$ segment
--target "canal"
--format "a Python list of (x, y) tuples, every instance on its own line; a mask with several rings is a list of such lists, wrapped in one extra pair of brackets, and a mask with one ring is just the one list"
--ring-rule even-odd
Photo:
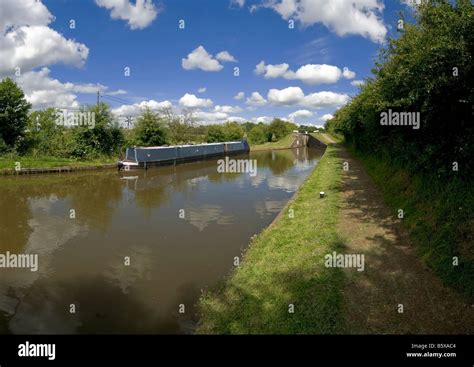
[(0, 267), (0, 333), (31, 334), (139, 333), (145, 334), (191, 333), (196, 320), (196, 303), (203, 288), (212, 287), (234, 268), (252, 237), (271, 223), (319, 161), (323, 150), (301, 149), (257, 152), (231, 158), (256, 160), (258, 170), (255, 176), (245, 173), (217, 173), (218, 159), (128, 172), (101, 171), (48, 175), (0, 177), (0, 254), (37, 254), (38, 270)]

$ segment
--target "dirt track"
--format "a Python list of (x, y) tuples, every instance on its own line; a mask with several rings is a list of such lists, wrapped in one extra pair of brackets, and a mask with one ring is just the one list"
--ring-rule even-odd
[[(344, 269), (349, 280), (344, 290), (345, 310), (347, 325), (350, 333), (363, 334), (372, 333), (389, 334), (474, 334), (474, 308), (464, 303), (460, 295), (444, 286), (438, 277), (422, 264), (401, 225), (396, 213), (386, 207), (381, 194), (363, 168), (360, 163), (353, 159), (343, 147), (339, 146), (339, 153), (343, 160), (349, 163), (349, 171), (344, 172), (341, 190), (343, 198), (339, 228), (341, 235), (345, 240), (345, 253), (365, 255), (365, 270), (360, 272), (355, 269)], [(403, 305), (403, 313), (398, 313), (399, 305)]]

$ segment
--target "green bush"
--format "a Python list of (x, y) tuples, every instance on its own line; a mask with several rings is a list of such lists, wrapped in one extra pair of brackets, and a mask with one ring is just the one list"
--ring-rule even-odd
[(251, 144), (263, 144), (267, 142), (268, 142), (268, 130), (269, 129), (264, 126), (260, 125), (255, 125), (250, 131), (248, 135), (248, 138)]
[(135, 138), (138, 145), (143, 146), (158, 146), (162, 145), (167, 144), (167, 136), (165, 124), (163, 120), (156, 114), (149, 109), (146, 109), (143, 113), (137, 120), (135, 130)]
[[(417, 24), (405, 24), (404, 31), (398, 39), (390, 39), (387, 47), (381, 52), (372, 77), (350, 103), (336, 112), (334, 118), (328, 122), (328, 128), (345, 136), (346, 140), (358, 150), (368, 153), (378, 154), (413, 172), (440, 177), (450, 178), (454, 174), (459, 178), (470, 180), (474, 178), (474, 128), (472, 112), (474, 101), (474, 7), (469, 0), (458, 0), (455, 5), (446, 0), (430, 0), (419, 6), (416, 15)], [(419, 112), (421, 117), (420, 129), (416, 130), (409, 126), (381, 126), (381, 113), (390, 109), (401, 112)], [(457, 162), (460, 171), (452, 172), (453, 162)]]
[(104, 155), (108, 156), (119, 153), (124, 142), (124, 137), (122, 131), (118, 126), (111, 113), (108, 105), (102, 103), (92, 107), (87, 110), (95, 114), (95, 124), (93, 128), (89, 126), (81, 126), (70, 128), (72, 132), (71, 156), (79, 158), (95, 158)]

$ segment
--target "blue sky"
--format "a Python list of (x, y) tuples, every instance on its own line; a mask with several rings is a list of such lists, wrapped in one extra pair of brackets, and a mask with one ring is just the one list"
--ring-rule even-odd
[[(377, 51), (390, 35), (396, 35), (395, 27), (401, 10), (408, 14), (412, 8), (397, 1), (363, 0), (238, 0), (152, 0), (47, 0), (37, 3), (32, 0), (2, 0), (1, 6), (3, 11), (1, 49), (0, 76), (14, 75), (35, 107), (77, 108), (81, 104), (96, 103), (96, 91), (121, 99), (123, 103), (104, 97), (118, 116), (137, 115), (146, 105), (156, 109), (171, 108), (178, 114), (184, 109), (193, 113), (202, 123), (223, 122), (229, 119), (238, 120), (268, 121), (272, 117), (288, 118), (298, 123), (321, 125), (325, 119), (357, 92), (357, 83), (369, 76)], [(179, 28), (179, 20), (185, 20), (184, 30)], [(130, 67), (130, 76), (123, 75), (126, 67)], [(242, 91), (243, 99), (233, 98)], [(235, 67), (239, 67), (239, 76), (234, 75)], [(72, 19), (76, 28), (69, 27)], [(295, 28), (289, 27), (292, 20)]]

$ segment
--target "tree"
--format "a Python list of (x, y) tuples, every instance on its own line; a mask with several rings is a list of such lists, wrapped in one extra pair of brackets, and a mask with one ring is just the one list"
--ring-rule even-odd
[(226, 138), (224, 130), (222, 125), (209, 125), (208, 130), (207, 128), (206, 140), (208, 143), (221, 142), (222, 142), (226, 141)]
[(171, 144), (183, 144), (188, 143), (196, 139), (195, 127), (192, 122), (188, 121), (184, 119), (182, 120), (176, 116), (171, 116), (166, 118), (166, 124), (168, 128), (168, 137)]
[(28, 113), (31, 107), (30, 103), (26, 101), (23, 91), (18, 86), (11, 78), (5, 78), (0, 83), (0, 139), (6, 147), (13, 148), (21, 139), (24, 135), (28, 120)]
[[(474, 126), (472, 122), (472, 108), (474, 100), (474, 7), (470, 0), (458, 0), (454, 3), (447, 0), (430, 0), (422, 2), (415, 10), (416, 24), (406, 24), (399, 38), (389, 40), (387, 47), (382, 50), (373, 71), (373, 75), (362, 88), (359, 94), (345, 106), (337, 111), (327, 127), (333, 131), (342, 133), (347, 141), (357, 149), (372, 154), (387, 156), (394, 163), (416, 173), (452, 176), (452, 166), (454, 161), (463, 169), (458, 172), (457, 177), (474, 178)], [(381, 126), (381, 113), (389, 110), (406, 113), (419, 113), (420, 124), (418, 130), (409, 126)]]
[(83, 110), (82, 112), (90, 112), (93, 119), (93, 124), (73, 127), (73, 147), (71, 153), (74, 156), (84, 158), (91, 158), (103, 155), (109, 155), (118, 153), (124, 142), (124, 136), (116, 120), (112, 114), (108, 105), (104, 103), (100, 103)]
[(156, 114), (148, 108), (147, 108), (139, 118), (137, 119), (135, 131), (136, 136), (136, 140), (139, 145), (146, 146), (158, 146), (162, 145), (167, 144), (167, 133), (164, 121)]
[(68, 144), (70, 141), (70, 135), (65, 127), (58, 124), (57, 122), (59, 110), (53, 108), (48, 108), (44, 110), (33, 111), (29, 116), (28, 125), (26, 136), (28, 150), (34, 154), (37, 153), (44, 155), (59, 156), (66, 156), (68, 153)]
[(254, 144), (262, 144), (269, 141), (268, 140), (267, 130), (264, 126), (260, 125), (257, 125), (252, 128), (248, 134), (248, 138), (251, 143)]
[(271, 133), (275, 138), (275, 140), (279, 140), (291, 133), (293, 129), (296, 129), (297, 127), (296, 125), (282, 120), (277, 118), (275, 118), (272, 122), (269, 127), (269, 129)]
[(236, 122), (228, 122), (224, 124), (224, 136), (226, 141), (235, 141), (240, 140), (243, 138), (244, 134), (244, 130), (240, 124)]
[(248, 134), (256, 125), (255, 123), (248, 121), (242, 124), (242, 125), (245, 130), (246, 133)]

